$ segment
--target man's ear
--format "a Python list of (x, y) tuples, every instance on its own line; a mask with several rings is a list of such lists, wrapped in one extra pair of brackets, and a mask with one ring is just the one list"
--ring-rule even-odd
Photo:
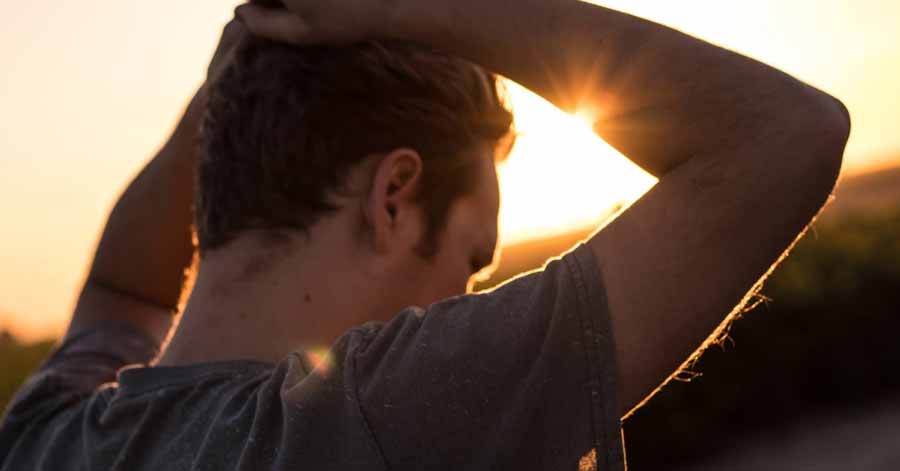
[(371, 189), (366, 202), (366, 217), (373, 232), (374, 249), (381, 254), (387, 252), (399, 244), (417, 244), (423, 230), (420, 207), (415, 203), (423, 170), (423, 163), (418, 151), (406, 148), (401, 148), (392, 151), (384, 156), (377, 165), (373, 173)]

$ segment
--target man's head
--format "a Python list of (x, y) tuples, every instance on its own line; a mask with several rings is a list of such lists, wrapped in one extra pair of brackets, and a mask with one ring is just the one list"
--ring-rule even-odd
[(498, 96), (496, 78), (473, 64), (407, 44), (372, 42), (350, 48), (321, 47), (298, 49), (255, 38), (239, 46), (234, 60), (211, 90), (204, 128), (204, 147), (199, 164), (196, 209), (196, 224), (201, 259), (227, 253), (232, 241), (252, 236), (270, 244), (291, 244), (294, 236), (326, 231), (318, 237), (337, 238), (336, 230), (353, 234), (353, 247), (334, 247), (342, 253), (367, 253), (377, 260), (385, 283), (395, 282), (402, 270), (410, 280), (396, 291), (409, 293), (408, 304), (423, 303), (463, 292), (472, 272), (491, 262), (497, 234), (498, 189), (493, 159), (506, 151), (513, 118)]

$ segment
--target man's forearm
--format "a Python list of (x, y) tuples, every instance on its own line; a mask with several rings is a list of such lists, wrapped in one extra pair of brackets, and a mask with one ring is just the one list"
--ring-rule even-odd
[(634, 161), (658, 177), (696, 155), (734, 145), (751, 137), (759, 129), (804, 113), (844, 120), (842, 105), (815, 90), (770, 67), (663, 26), (619, 12), (574, 0), (484, 0), (428, 1), (398, 0), (387, 34), (394, 38), (425, 43), (475, 62), (507, 76), (538, 93), (566, 111), (583, 110), (593, 117), (598, 134)]
[(189, 104), (171, 137), (158, 153), (129, 185), (116, 204), (108, 219), (87, 279), (76, 306), (67, 335), (73, 335), (99, 322), (109, 321), (129, 323), (159, 343), (163, 343), (171, 329), (174, 312), (178, 309), (185, 281), (185, 272), (192, 264), (194, 251), (192, 227), (193, 216), (192, 211), (195, 185), (194, 172), (198, 155), (198, 132), (205, 106), (207, 91), (227, 67), (234, 49), (245, 34), (245, 29), (233, 21), (228, 23), (207, 70), (207, 80)]
[(195, 99), (188, 107), (172, 136), (155, 158), (150, 161), (123, 193), (110, 215), (94, 259), (88, 282), (175, 311), (182, 289), (185, 268), (190, 267), (193, 251), (191, 224), (192, 220), (193, 174), (197, 128), (201, 112), (199, 100)]

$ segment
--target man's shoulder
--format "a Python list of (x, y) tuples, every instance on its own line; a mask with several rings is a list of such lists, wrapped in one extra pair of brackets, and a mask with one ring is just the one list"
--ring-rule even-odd
[[(35, 469), (38, 463), (49, 463), (52, 469), (67, 470), (75, 463), (94, 463), (98, 469), (112, 468), (115, 462), (133, 463), (132, 469), (163, 469), (200, 462), (212, 469), (228, 470), (249, 460), (253, 469), (289, 469), (279, 464), (289, 463), (291, 469), (339, 455), (358, 460), (375, 458), (368, 434), (350, 396), (339, 367), (332, 370), (314, 365), (303, 354), (293, 353), (276, 365), (247, 361), (241, 361), (173, 367), (127, 367), (120, 371), (115, 382), (79, 396), (50, 394), (56, 401), (51, 408), (45, 400), (40, 411), (26, 405), (27, 397), (18, 407), (27, 414), (17, 413), (16, 407), (10, 410), (0, 429), (0, 469)], [(53, 388), (37, 374), (31, 387)], [(303, 464), (298, 458), (304, 456), (311, 460)], [(373, 325), (360, 332), (378, 328)]]

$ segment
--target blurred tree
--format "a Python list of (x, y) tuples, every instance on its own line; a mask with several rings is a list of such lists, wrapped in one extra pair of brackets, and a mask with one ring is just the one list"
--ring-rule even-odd
[(19, 343), (9, 332), (5, 331), (0, 334), (0, 410), (3, 410), (32, 370), (38, 366), (49, 354), (55, 345), (54, 341), (47, 341), (24, 345)]
[(827, 411), (855, 409), (900, 395), (900, 346), (896, 339), (900, 320), (900, 209), (846, 216), (819, 227), (800, 242), (789, 259), (773, 275), (762, 292), (772, 300), (737, 321), (730, 331), (730, 339), (721, 349), (711, 348), (694, 368), (703, 375), (689, 383), (672, 383), (625, 424), (631, 470), (686, 469), (739, 444), (743, 438), (769, 433)]

